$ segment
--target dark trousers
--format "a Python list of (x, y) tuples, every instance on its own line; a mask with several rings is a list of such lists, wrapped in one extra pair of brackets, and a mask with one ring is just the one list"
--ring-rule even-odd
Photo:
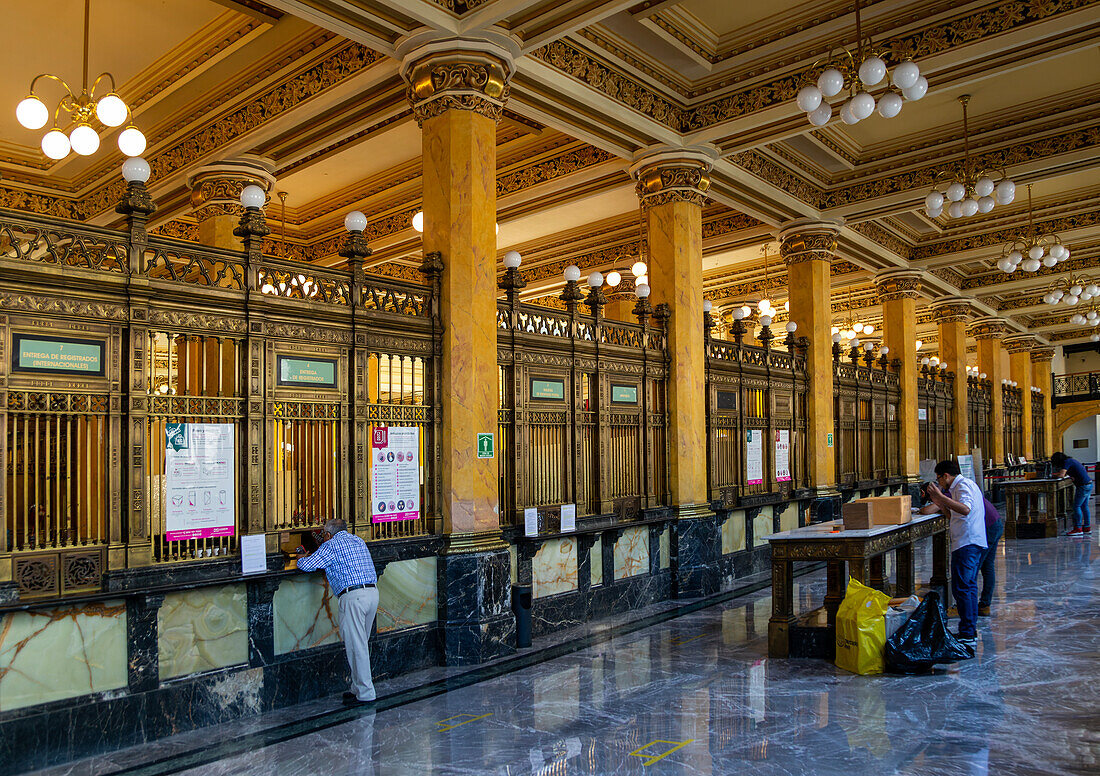
[(996, 583), (996, 548), (1004, 532), (1004, 520), (1000, 519), (991, 526), (987, 526), (986, 535), (988, 547), (983, 551), (980, 564), (980, 569), (982, 577), (982, 587), (979, 599), (979, 606), (990, 606)]
[(954, 551), (951, 555), (952, 590), (960, 620), (958, 633), (961, 637), (972, 638), (976, 636), (976, 626), (978, 599), (977, 575), (984, 548), (971, 544)]

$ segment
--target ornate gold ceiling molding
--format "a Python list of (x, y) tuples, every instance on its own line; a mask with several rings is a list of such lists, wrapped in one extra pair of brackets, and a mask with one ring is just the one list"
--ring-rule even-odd
[(833, 262), (837, 249), (837, 236), (841, 226), (834, 222), (820, 222), (799, 220), (783, 226), (779, 235), (780, 243), (780, 254), (787, 265), (811, 261)]
[(959, 272), (947, 267), (938, 267), (930, 270), (930, 274), (941, 279), (957, 288), (961, 288), (966, 278)]
[(985, 318), (972, 323), (968, 328), (968, 335), (978, 340), (987, 339), (999, 339), (1012, 330), (1005, 319), (995, 318)]
[[(913, 248), (911, 259), (920, 260), (982, 248), (998, 247), (1010, 241), (1021, 230), (1018, 225), (999, 230), (967, 236)], [(1062, 232), (1100, 225), (1100, 209), (1094, 208), (1084, 212), (1062, 217), (1036, 221), (1036, 227), (1044, 232)], [(1023, 220), (1024, 214), (1019, 216)], [(1064, 263), (1057, 266), (1063, 267)]]
[(951, 297), (934, 301), (928, 307), (928, 322), (933, 322), (937, 324), (948, 324), (968, 321), (975, 314), (975, 309), (972, 303), (967, 299)]
[(905, 299), (916, 299), (922, 290), (922, 272), (915, 270), (892, 270), (878, 275), (873, 279), (877, 293), (878, 299), (883, 302)]
[(577, 148), (571, 148), (552, 158), (528, 166), (521, 169), (498, 176), (496, 187), (497, 196), (501, 197), (578, 172), (584, 169), (616, 159), (613, 154), (590, 145)]
[(459, 17), (491, 1), (492, 0), (431, 0), (429, 1), (445, 9), (455, 15)]
[(821, 210), (824, 196), (822, 191), (814, 184), (771, 160), (758, 151), (750, 150), (732, 154), (727, 157), (729, 161), (756, 176), (767, 183), (777, 187), (799, 200)]
[(874, 221), (866, 221), (848, 225), (851, 230), (869, 239), (903, 258), (909, 259), (913, 248), (905, 240)]
[(1049, 363), (1053, 359), (1055, 350), (1051, 347), (1036, 347), (1031, 350), (1031, 359), (1032, 363)]
[(511, 61), (484, 51), (462, 50), (461, 51), (430, 53), (413, 61), (406, 60), (401, 73), (408, 83), (407, 98), (419, 127), (427, 120), (451, 110), (471, 111), (499, 123), (510, 92), (509, 80), (514, 69)]
[(1007, 352), (1012, 354), (1029, 352), (1038, 345), (1038, 340), (1028, 335), (1014, 335), (1004, 338), (1004, 347)]

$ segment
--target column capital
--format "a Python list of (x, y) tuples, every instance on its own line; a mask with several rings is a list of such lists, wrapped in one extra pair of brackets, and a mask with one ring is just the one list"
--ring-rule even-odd
[(922, 287), (923, 272), (916, 270), (902, 269), (885, 271), (877, 274), (873, 279), (878, 292), (879, 300), (883, 302), (905, 299), (916, 299)]
[(971, 324), (968, 330), (968, 334), (978, 340), (989, 339), (1000, 339), (1011, 330), (1008, 323), (1005, 319), (996, 317), (986, 317), (978, 320)]
[(1011, 354), (1030, 352), (1038, 343), (1033, 337), (1025, 334), (1007, 336), (1004, 340), (1004, 348)]
[(799, 219), (782, 225), (778, 235), (780, 242), (780, 255), (788, 265), (809, 261), (820, 261), (831, 262), (835, 256), (837, 248), (837, 238), (842, 225), (836, 221), (821, 221), (809, 219)]
[(1051, 362), (1054, 356), (1054, 347), (1036, 347), (1031, 349), (1030, 356), (1032, 363), (1047, 363)]
[(274, 173), (276, 168), (274, 160), (264, 157), (247, 154), (205, 165), (188, 177), (188, 185), (191, 191), (190, 200), (194, 215), (200, 222), (212, 216), (227, 215), (240, 216), (242, 210), (239, 199), (244, 186), (257, 185), (269, 193), (274, 189), (276, 181)]
[(499, 123), (510, 92), (509, 81), (515, 70), (514, 60), (519, 48), (508, 36), (487, 32), (465, 37), (443, 36), (430, 32), (411, 37), (398, 46), (396, 53), (402, 60), (401, 73), (408, 85), (406, 95), (418, 125), (449, 110), (472, 111)]
[(966, 322), (973, 313), (974, 309), (971, 300), (964, 297), (950, 296), (941, 298), (930, 303), (929, 308), (936, 323), (949, 323)]
[(636, 190), (643, 209), (670, 202), (681, 201), (691, 202), (701, 206), (705, 204), (711, 181), (709, 174), (718, 152), (716, 148), (709, 146), (670, 148), (662, 147), (647, 149), (637, 154), (629, 170), (636, 183)]

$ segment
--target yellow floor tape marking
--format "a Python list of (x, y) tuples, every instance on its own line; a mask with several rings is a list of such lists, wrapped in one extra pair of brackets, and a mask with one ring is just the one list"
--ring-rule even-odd
[[(652, 741), (631, 752), (629, 756), (635, 756), (641, 758), (650, 758), (642, 763), (643, 766), (648, 766), (653, 764), (676, 751), (693, 742), (696, 739), (689, 739), (681, 742), (661, 740)], [(641, 752), (651, 746), (658, 743), (671, 744), (677, 744), (673, 748), (657, 756), (652, 756)]]
[[(443, 726), (438, 729), (437, 732), (444, 732), (469, 723), (492, 716), (492, 712), (478, 716), (474, 716), (467, 714), (459, 714), (439, 721), (435, 724)], [(445, 725), (452, 720), (463, 718), (468, 717), (461, 722), (449, 725)]]
[(704, 634), (691, 638), (687, 639), (675, 638), (670, 640), (669, 644), (678, 646), (690, 643), (696, 640), (703, 638), (706, 635)]

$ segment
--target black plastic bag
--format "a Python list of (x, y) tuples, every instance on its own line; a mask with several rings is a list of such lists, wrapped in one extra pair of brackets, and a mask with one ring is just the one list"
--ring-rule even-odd
[(884, 658), (887, 671), (905, 674), (927, 673), (936, 663), (950, 663), (974, 657), (974, 650), (958, 641), (948, 630), (938, 591), (931, 591), (903, 625), (886, 642)]

